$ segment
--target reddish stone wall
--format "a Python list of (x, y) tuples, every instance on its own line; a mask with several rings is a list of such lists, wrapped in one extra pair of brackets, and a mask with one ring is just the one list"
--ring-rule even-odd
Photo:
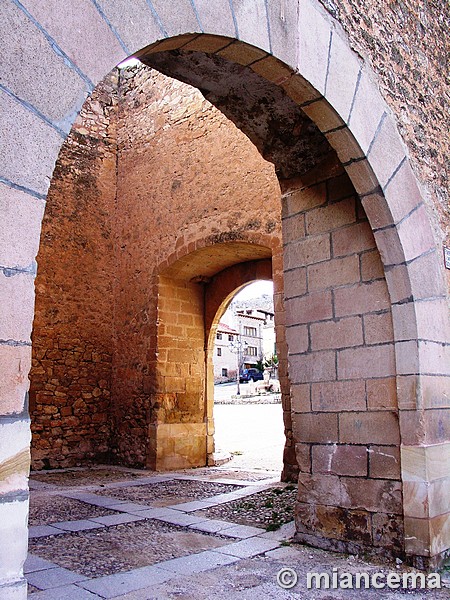
[[(161, 317), (156, 315), (157, 275), (175, 262), (204, 246), (221, 244), (222, 252), (188, 267), (186, 273), (172, 273), (174, 279), (210, 275), (237, 260), (232, 252), (227, 258), (227, 242), (257, 242), (262, 236), (276, 241), (280, 235), (280, 192), (272, 166), (264, 161), (246, 137), (204, 99), (198, 91), (147, 69), (135, 69), (121, 72), (118, 177), (119, 218), (117, 224), (117, 270), (121, 293), (117, 295), (116, 318), (118, 323), (116, 356), (114, 366), (113, 404), (115, 408), (115, 438), (120, 445), (114, 450), (120, 460), (130, 463), (141, 463), (145, 452), (145, 436), (131, 434), (133, 428), (142, 429), (149, 421), (146, 411), (157, 404), (165, 391), (158, 377), (161, 367), (157, 365), (155, 336)], [(176, 315), (170, 323), (165, 313), (164, 326), (177, 332), (180, 327)], [(165, 419), (172, 420), (164, 409)]]
[[(277, 271), (280, 275), (281, 249), (280, 191), (272, 166), (264, 161), (247, 138), (195, 90), (145, 68), (119, 71), (118, 89), (111, 95), (110, 82), (99, 88), (80, 116), (60, 155), (51, 190), (43, 232), (37, 287), (37, 313), (34, 332), (34, 367), (32, 372), (33, 466), (67, 466), (95, 458), (116, 460), (135, 465), (154, 465), (148, 438), (156, 421), (171, 423), (179, 417), (175, 403), (170, 411), (160, 398), (175, 391), (166, 385), (171, 367), (180, 369), (178, 358), (164, 366), (161, 331), (163, 320), (166, 331), (179, 329), (188, 305), (192, 308), (198, 284), (189, 284), (190, 278), (208, 271), (209, 276), (238, 261), (260, 258), (256, 245), (261, 243), (277, 249)], [(192, 259), (187, 259), (189, 277), (176, 273), (174, 287), (187, 285), (189, 298), (173, 314), (157, 307), (159, 274), (172, 264), (202, 248), (217, 247), (221, 251), (199, 261), (192, 273)], [(182, 351), (184, 331), (178, 335), (172, 332), (172, 354)], [(202, 372), (196, 374), (196, 403), (203, 392)], [(243, 255), (230, 248), (237, 242), (249, 247)], [(206, 417), (190, 406), (191, 417), (200, 422)], [(186, 394), (186, 384), (175, 393)], [(194, 336), (205, 335), (202, 328)]]
[(104, 460), (108, 453), (110, 436), (109, 413), (113, 342), (112, 267), (112, 213), (114, 208), (116, 157), (115, 134), (110, 122), (116, 103), (115, 94), (116, 78), (115, 73), (107, 78), (87, 102), (61, 152), (52, 181), (43, 222), (36, 283), (36, 307), (33, 334), (33, 357), (31, 374), (30, 404), (33, 438), (33, 468), (71, 466), (89, 460)]
[(299, 471), (299, 491), (296, 509), (297, 539), (323, 547), (354, 552), (365, 546), (385, 547), (389, 543), (394, 553), (401, 553), (403, 546), (402, 489), (400, 478), (399, 431), (392, 318), (388, 293), (382, 265), (367, 218), (347, 176), (343, 175), (286, 193), (283, 198), (283, 236), (285, 247), (286, 336), (289, 353), (289, 375), (292, 386), (292, 425)]

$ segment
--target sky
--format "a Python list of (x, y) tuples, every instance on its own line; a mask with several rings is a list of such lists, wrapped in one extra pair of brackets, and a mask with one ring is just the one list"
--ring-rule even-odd
[(273, 296), (273, 281), (257, 281), (247, 286), (232, 299), (235, 300), (246, 300), (258, 297), (267, 294)]

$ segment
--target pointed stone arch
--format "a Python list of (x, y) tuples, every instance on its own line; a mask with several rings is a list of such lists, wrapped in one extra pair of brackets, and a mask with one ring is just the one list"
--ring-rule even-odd
[[(438, 501), (442, 496), (449, 498), (448, 459), (448, 353), (449, 329), (446, 287), (441, 258), (421, 190), (414, 175), (393, 116), (379, 92), (371, 68), (352, 51), (339, 26), (315, 0), (265, 3), (248, 0), (233, 8), (233, 3), (216, 4), (205, 0), (144, 3), (137, 0), (118, 11), (113, 3), (79, 3), (69, 8), (53, 2), (51, 11), (41, 3), (8, 1), (3, 7), (3, 71), (0, 92), (3, 132), (0, 144), (0, 184), (3, 212), (3, 242), (0, 248), (1, 319), (0, 328), (3, 388), (1, 427), (2, 511), (6, 544), (2, 544), (0, 583), (18, 598), (26, 595), (21, 568), (24, 557), (27, 505), (26, 479), (28, 467), (29, 424), (26, 405), (27, 373), (29, 369), (35, 259), (46, 192), (59, 148), (87, 94), (113, 66), (134, 52), (147, 56), (179, 49), (214, 54), (226, 54), (227, 60), (245, 66), (282, 89), (323, 132), (358, 192), (371, 224), (384, 265), (392, 306), (396, 348), (397, 382), (402, 440), (402, 464), (407, 554), (432, 562), (449, 547), (449, 506)], [(290, 180), (281, 184), (285, 198), (304, 183)]]

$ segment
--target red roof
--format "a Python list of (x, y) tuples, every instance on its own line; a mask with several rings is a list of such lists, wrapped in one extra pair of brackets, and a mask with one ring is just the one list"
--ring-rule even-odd
[(217, 331), (220, 332), (237, 335), (239, 335), (239, 332), (232, 328), (227, 325), (227, 324), (220, 322), (218, 325)]

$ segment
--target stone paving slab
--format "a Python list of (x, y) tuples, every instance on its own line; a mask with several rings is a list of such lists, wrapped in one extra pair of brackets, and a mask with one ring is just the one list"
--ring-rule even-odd
[(65, 521), (54, 523), (53, 526), (64, 531), (75, 532), (96, 529), (103, 528), (104, 526), (103, 524), (97, 523), (90, 520), (77, 520), (73, 521)]
[(205, 517), (198, 517), (190, 515), (180, 512), (176, 515), (168, 515), (157, 517), (152, 517), (156, 520), (158, 520), (175, 525), (184, 526), (188, 526), (194, 524), (199, 523), (205, 520)]
[(178, 504), (173, 504), (167, 507), (174, 510), (186, 512), (192, 512), (203, 509), (216, 505), (207, 500), (197, 500)]
[(189, 528), (197, 531), (201, 531), (209, 533), (217, 533), (235, 526), (235, 524), (230, 522), (225, 521), (216, 519), (207, 519), (199, 523), (195, 523), (189, 526)]
[(178, 558), (158, 563), (158, 568), (165, 569), (177, 575), (187, 575), (212, 569), (219, 566), (228, 565), (238, 561), (239, 559), (234, 556), (222, 554), (212, 551), (205, 551), (199, 553)]
[(141, 516), (145, 518), (158, 518), (166, 516), (170, 517), (180, 515), (181, 511), (178, 511), (170, 508), (163, 507), (159, 508), (151, 508), (144, 510), (132, 511), (126, 511), (127, 513), (132, 515)]
[(137, 590), (160, 583), (166, 582), (174, 577), (174, 573), (155, 566), (148, 566), (126, 572), (84, 581), (78, 584), (83, 588), (96, 594), (103, 598), (109, 599)]
[(264, 534), (265, 530), (261, 528), (251, 526), (241, 525), (236, 525), (222, 531), (221, 534), (228, 537), (232, 537), (236, 538), (245, 539), (259, 535)]
[[(122, 501), (116, 498), (104, 496), (100, 496), (92, 493), (82, 492), (67, 492), (59, 492), (62, 496), (82, 501), (91, 504), (95, 506), (104, 507), (108, 507), (112, 505), (117, 505), (117, 507), (122, 504), (126, 504), (126, 501)], [(117, 510), (121, 510), (118, 507)]]
[(220, 494), (211, 497), (203, 501), (205, 504), (209, 504), (208, 507), (230, 502), (242, 499), (257, 493), (271, 488), (271, 485), (268, 484), (263, 486), (259, 485), (250, 487), (246, 487), (236, 491), (225, 493)]
[(235, 493), (229, 492), (231, 493), (227, 493), (219, 494), (208, 499), (203, 501), (204, 507), (207, 508), (221, 504), (229, 502), (232, 500), (236, 499), (234, 495), (233, 496), (231, 495)]
[[(229, 493), (229, 497), (233, 499), (237, 499), (244, 498), (251, 495), (255, 494), (259, 492), (272, 489), (273, 484), (265, 484), (261, 485), (261, 482), (258, 482), (258, 485), (250, 486)], [(277, 483), (281, 486), (280, 482)]]
[(279, 547), (279, 543), (276, 541), (269, 540), (258, 537), (252, 537), (213, 550), (220, 553), (227, 554), (240, 558), (250, 558), (274, 549)]
[(148, 510), (152, 508), (151, 506), (143, 504), (138, 504), (136, 503), (119, 501), (115, 503), (106, 505), (108, 509), (131, 513), (140, 512), (144, 510)]
[(59, 566), (51, 562), (36, 555), (28, 554), (28, 555), (24, 564), (24, 573), (26, 574), (37, 571), (44, 570), (52, 568)]
[(29, 489), (38, 491), (39, 490), (43, 490), (48, 491), (53, 490), (57, 487), (53, 484), (43, 482), (35, 480), (30, 479), (29, 482)]
[(113, 482), (102, 485), (102, 489), (120, 489), (128, 487), (150, 485), (160, 483), (174, 479), (171, 475), (160, 475), (158, 476), (146, 477), (137, 479), (133, 479), (125, 481), (119, 482)]
[(53, 535), (63, 534), (65, 532), (61, 529), (58, 529), (50, 525), (35, 525), (29, 527), (29, 539), (40, 537), (44, 537), (48, 536)]
[(75, 585), (68, 585), (60, 587), (33, 593), (30, 597), (33, 600), (97, 600), (101, 597)]
[(111, 526), (143, 520), (146, 518), (142, 516), (133, 515), (125, 513), (120, 513), (115, 515), (107, 515), (99, 517), (95, 517), (88, 520), (107, 526)]
[(56, 567), (45, 570), (32, 572), (28, 574), (27, 579), (30, 584), (42, 590), (60, 587), (66, 585), (86, 580), (86, 577), (64, 568), (60, 567)]

